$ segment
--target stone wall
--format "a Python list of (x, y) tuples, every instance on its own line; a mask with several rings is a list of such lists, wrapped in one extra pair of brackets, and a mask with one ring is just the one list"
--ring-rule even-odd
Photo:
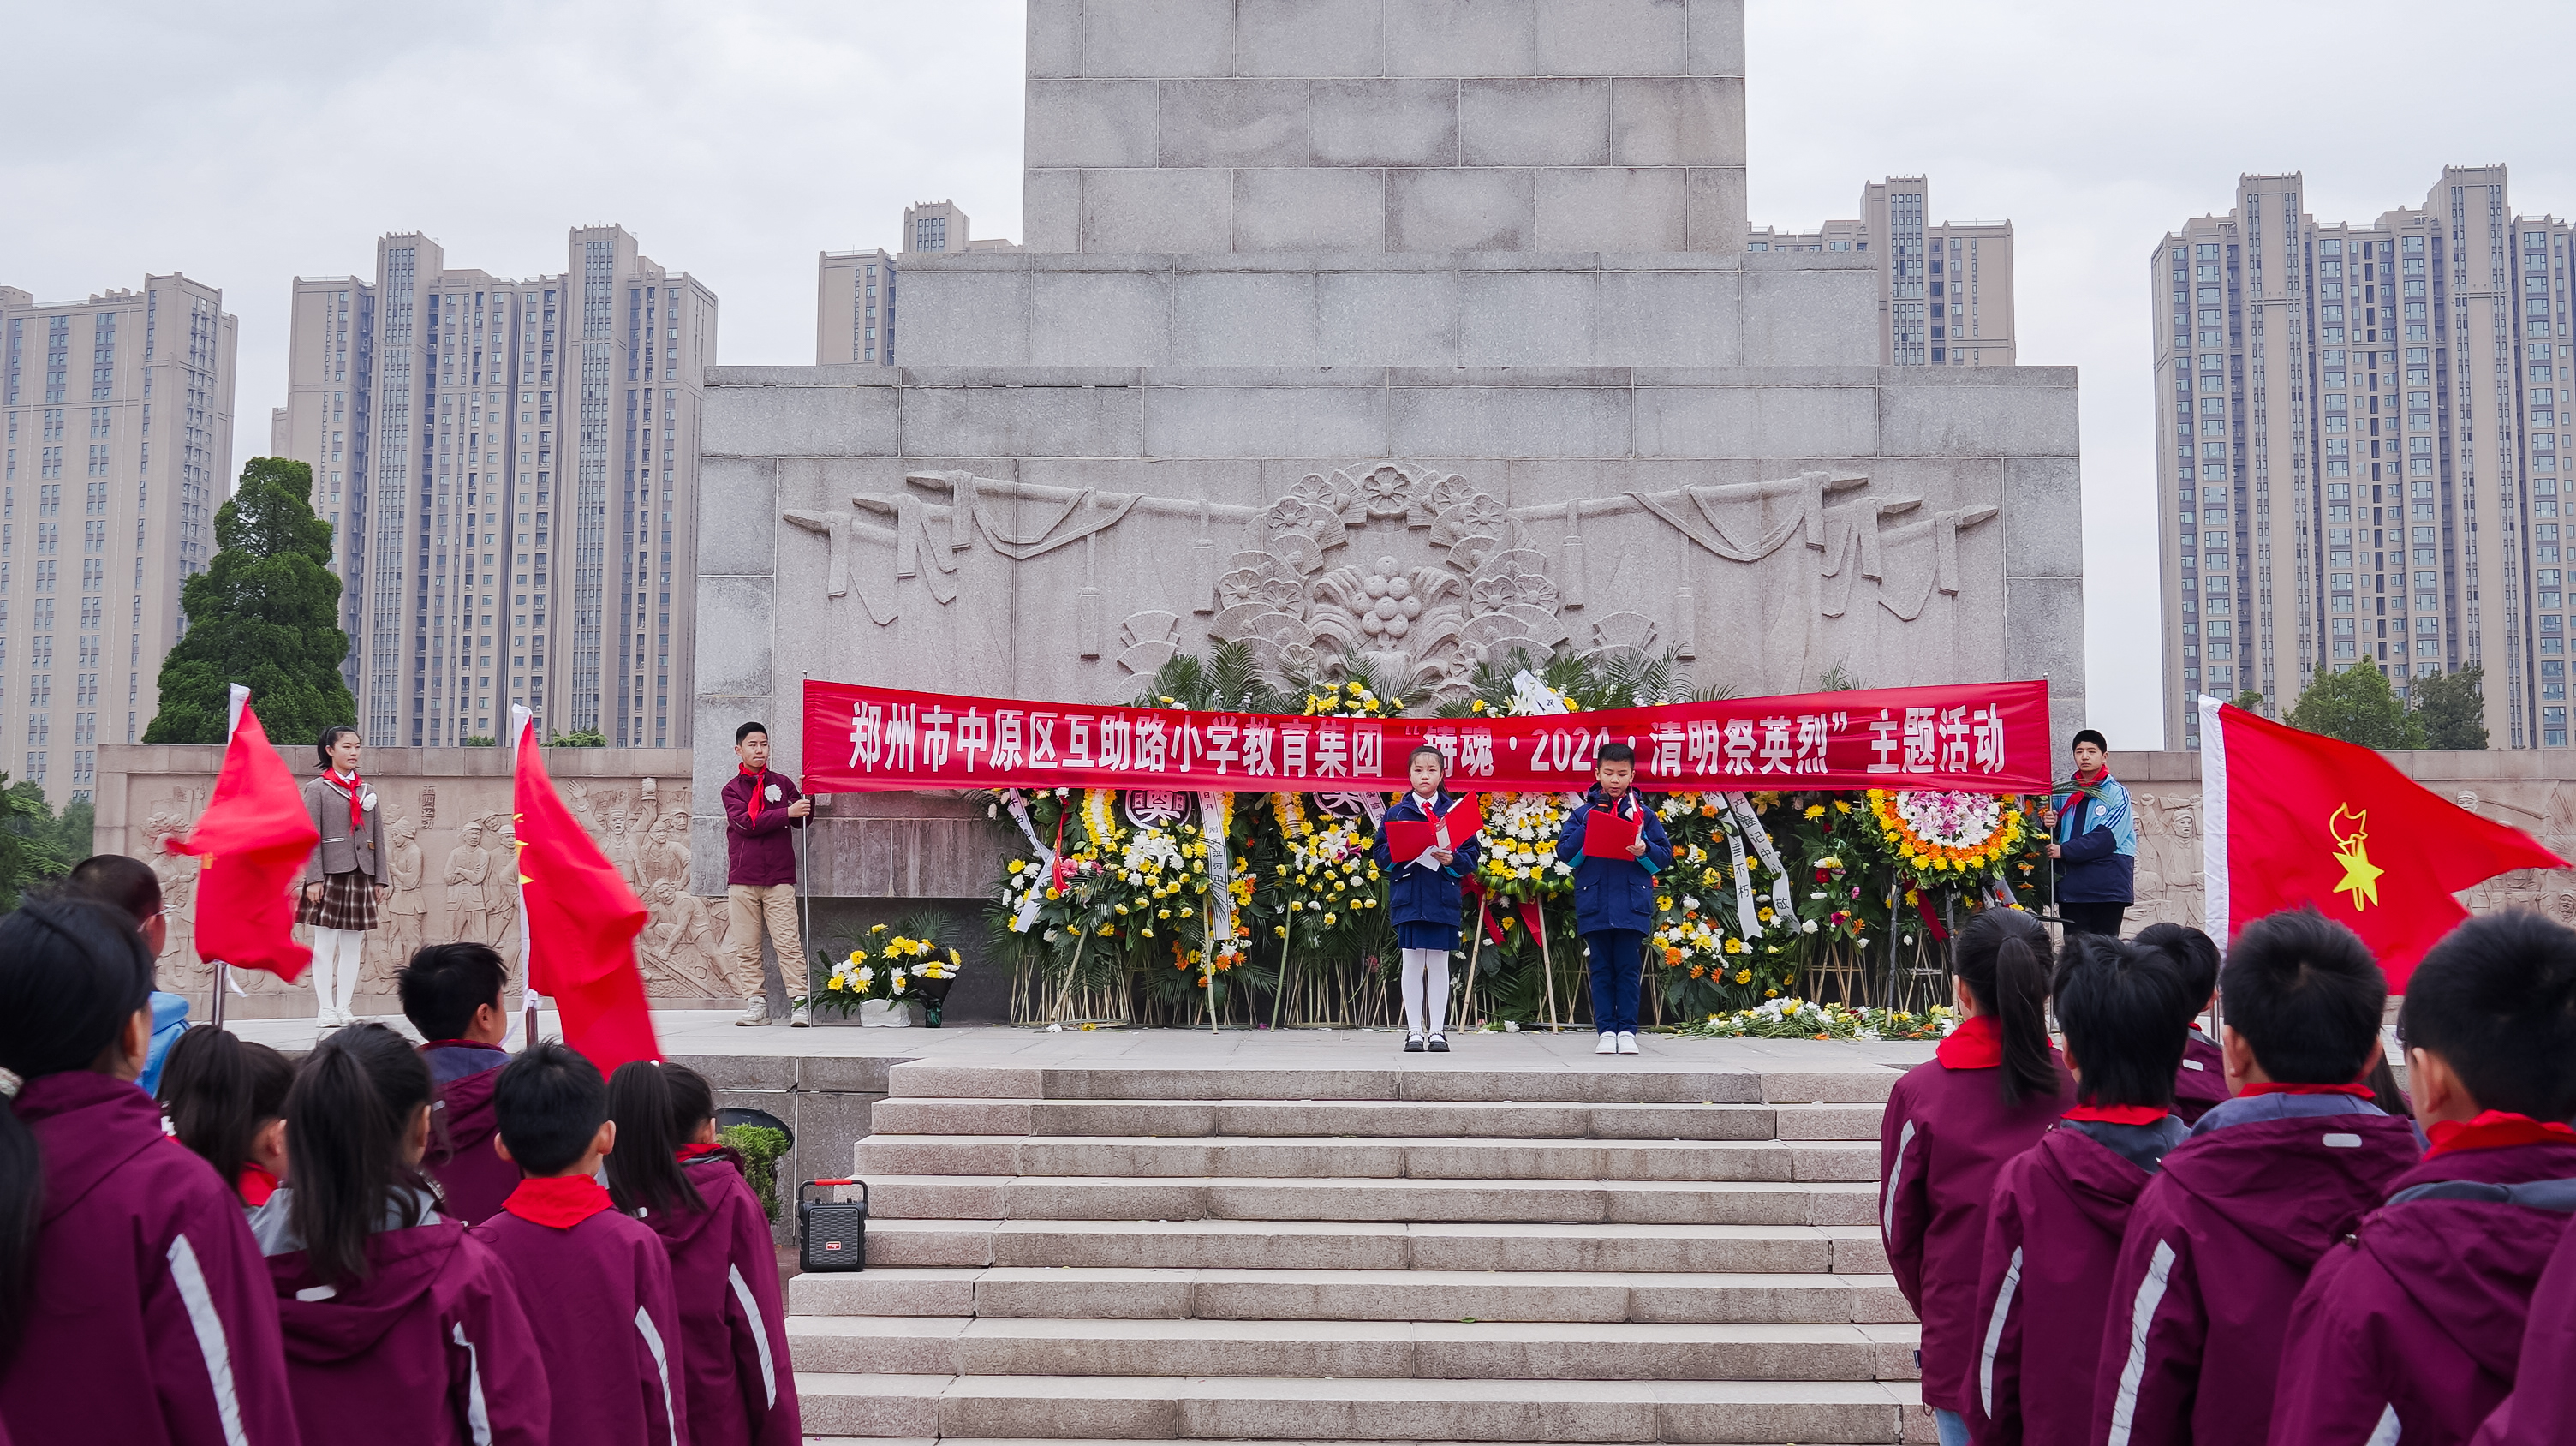
[[(492, 943), (516, 969), (519, 953), (517, 872), (511, 837), (512, 756), (506, 748), (369, 749), (361, 770), (379, 795), (392, 891), (364, 953), (356, 1006), (363, 1012), (394, 1013), (392, 974), (419, 944), (465, 937)], [(652, 911), (641, 941), (645, 977), (657, 1005), (678, 1008), (740, 1003), (721, 988), (714, 964), (727, 924), (722, 904), (689, 893), (694, 788), (687, 749), (551, 749), (545, 760), (562, 796)], [(210, 794), (224, 751), (219, 746), (107, 745), (99, 749), (95, 848), (149, 861), (162, 877), (170, 938), (159, 968), (163, 987), (191, 995), (202, 1018), (212, 972), (193, 949), (197, 860), (168, 851), (167, 838), (192, 828)], [(248, 996), (228, 1001), (228, 1011), (258, 1017), (310, 1013), (311, 989), (247, 970), (237, 976)], [(309, 746), (278, 750), (299, 780), (314, 772)]]
[[(2201, 883), (2204, 840), (2201, 829), (2199, 753), (2171, 752), (2114, 753), (2111, 771), (2129, 788), (2136, 812), (2139, 838), (2135, 905), (2128, 914), (2130, 930), (2161, 920), (2206, 927)], [(2399, 751), (2383, 755), (2397, 768), (2426, 787), (2487, 818), (2524, 829), (2563, 857), (2576, 858), (2576, 755), (2564, 750)], [(2501, 876), (2462, 894), (2463, 901), (2477, 913), (2525, 906), (2544, 909), (2561, 922), (2576, 927), (2576, 871), (2523, 870)]]

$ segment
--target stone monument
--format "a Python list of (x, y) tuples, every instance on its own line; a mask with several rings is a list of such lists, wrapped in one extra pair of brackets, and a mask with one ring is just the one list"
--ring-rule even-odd
[[(1673, 653), (1694, 687), (1810, 691), (1830, 672), (1872, 685), (2045, 677), (2060, 735), (2081, 724), (2084, 698), (2077, 409), (2071, 368), (1880, 367), (1873, 257), (1745, 251), (1744, 43), (1741, 0), (1030, 0), (1024, 251), (906, 258), (900, 367), (730, 367), (710, 372), (701, 488), (697, 737), (724, 739), (744, 717), (771, 721), (778, 766), (795, 770), (800, 677), (978, 694), (1123, 702), (1166, 657), (1237, 639), (1278, 670), (1329, 669), (1349, 654), (1435, 698), (1511, 650)], [(809, 881), (823, 895), (881, 895), (866, 849), (827, 844)], [(720, 819), (694, 817), (692, 890), (722, 892)], [(1913, 247), (1898, 328), (1926, 325), (1923, 246)], [(733, 767), (722, 748), (700, 749), (693, 782), (710, 799)]]

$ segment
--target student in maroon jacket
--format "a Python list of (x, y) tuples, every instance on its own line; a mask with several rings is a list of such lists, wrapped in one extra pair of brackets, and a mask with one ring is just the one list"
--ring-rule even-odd
[(2110, 1290), (2111, 1310), (2102, 1335), (2088, 1439), (2098, 1446), (2155, 1446), (2180, 1441), (2226, 1446), (2265, 1440), (2288, 1311), (2317, 1258), (2379, 1200), (2419, 1153), (2410, 1122), (2383, 1115), (2360, 1079), (2376, 1056), (2386, 983), (2366, 945), (2345, 927), (2307, 910), (2269, 915), (2241, 931), (2222, 971), (2222, 1047), (2235, 1097), (2209, 1111), (2141, 1191), (2131, 1211)]
[(37, 900), (0, 919), (0, 1432), (24, 1446), (93, 1442), (140, 1446), (296, 1446), (299, 1435), (267, 1276), (231, 1184), (202, 1159), (162, 1133), (159, 1111), (135, 1082), (149, 1053), (153, 959), (125, 916), (97, 903)]
[(2126, 943), (2104, 935), (2070, 933), (2051, 990), (2078, 1102), (2032, 1147), (2001, 1167), (1988, 1207), (1977, 1303), (1981, 1332), (1971, 1422), (1978, 1443), (2079, 1442), (2090, 1424), (2098, 1343), (2109, 1311), (2109, 1284), (2131, 1203), (2188, 1130), (2170, 1110), (2182, 1037), (2171, 1025), (2189, 1000), (2173, 960), (2144, 939)]
[[(721, 790), (726, 826), (729, 926), (726, 936), (727, 952), (717, 959), (721, 971), (729, 957), (731, 984), (743, 994), (746, 1011), (734, 1021), (741, 1026), (767, 1026), (770, 1019), (762, 946), (764, 930), (773, 948), (785, 989), (793, 997), (807, 986), (809, 962), (802, 948), (796, 910), (797, 866), (794, 831), (805, 829), (813, 807), (790, 777), (769, 770), (770, 740), (764, 724), (752, 720), (736, 728), (737, 773)], [(800, 1006), (791, 1013), (791, 1026), (808, 1026), (810, 1013)]]
[(294, 1078), (294, 1067), (273, 1048), (240, 1038), (225, 1028), (188, 1029), (169, 1049), (156, 1093), (170, 1134), (231, 1180), (245, 1207), (263, 1205), (286, 1175), (284, 1103)]
[(2562, 1230), (2557, 1246), (2534, 1291), (2520, 1349), (2512, 1394), (2492, 1412), (2473, 1440), (2473, 1446), (2564, 1446), (2569, 1423), (2576, 1422), (2576, 1227)]
[(680, 1446), (687, 1440), (685, 1352), (668, 1260), (656, 1232), (617, 1210), (595, 1174), (617, 1143), (604, 1081), (588, 1059), (559, 1043), (547, 1040), (524, 1051), (500, 1072), (494, 1100), (502, 1145), (526, 1174), (500, 1213), (472, 1232), (506, 1262), (519, 1288), (553, 1387), (552, 1446)]
[(396, 978), (403, 1013), (428, 1042), (419, 1048), (440, 1094), (433, 1110), (433, 1145), (425, 1165), (442, 1193), (442, 1212), (471, 1226), (495, 1215), (520, 1181), (521, 1170), (496, 1152), (492, 1097), (499, 1070), (511, 1058), (501, 1047), (509, 1031), (509, 1014), (503, 1002), (507, 971), (499, 953), (477, 942), (454, 942), (420, 948)]
[(739, 1153), (716, 1142), (714, 1094), (703, 1077), (683, 1066), (646, 1061), (623, 1064), (609, 1080), (609, 1101), (620, 1147), (604, 1161), (611, 1198), (659, 1234), (669, 1255), (687, 1362), (688, 1438), (693, 1446), (798, 1446), (804, 1439), (785, 1330), (775, 1246), (764, 1211), (745, 1180)]
[(1964, 1417), (1971, 1405), (1978, 1322), (1976, 1302), (1987, 1203), (2001, 1165), (2036, 1142), (2067, 1104), (2068, 1083), (2048, 1039), (2044, 1008), (2051, 949), (2044, 927), (2022, 910), (1995, 909), (1979, 914), (1957, 937), (1952, 956), (1964, 1018), (1938, 1048), (1935, 1060), (1915, 1067), (1895, 1084), (1882, 1117), (1880, 1225), (1890, 1269), (1921, 1323), (1921, 1396), (1934, 1410), (1942, 1446), (1956, 1446), (1968, 1440)]
[(500, 1261), (459, 1222), (441, 1216), (419, 1164), (428, 1146), (433, 1088), (427, 1067), (399, 1034), (382, 1025), (361, 1022), (332, 1032), (305, 1058), (287, 1102), (289, 1180), (249, 1218), (265, 1252), (284, 1330), (290, 1384), (305, 1440), (316, 1443), (363, 1439), (371, 1446), (546, 1446), (550, 1411), (548, 1383), (514, 1285)]
[(2220, 955), (2213, 940), (2201, 930), (2174, 923), (2157, 923), (2139, 932), (2135, 942), (2163, 951), (2174, 964), (2187, 997), (2184, 1048), (2175, 1076), (2173, 1114), (2187, 1126), (2195, 1124), (2209, 1109), (2231, 1097), (2221, 1049), (2199, 1026), (2196, 1018), (2215, 1007)]
[(2398, 1025), (2422, 1122), (2432, 1142), (2421, 1163), (2395, 1180), (2389, 1201), (2321, 1259), (2292, 1311), (2269, 1439), (2276, 1443), (2464, 1443), (2515, 1386), (2529, 1302), (2576, 1205), (2576, 1130), (2563, 1122), (2576, 1113), (2576, 934), (2533, 911), (2471, 918), (2428, 952), (2409, 982)]

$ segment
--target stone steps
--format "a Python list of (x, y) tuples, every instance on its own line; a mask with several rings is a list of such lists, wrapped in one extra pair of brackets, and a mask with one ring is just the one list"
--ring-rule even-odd
[(1021, 1375), (1488, 1379), (1522, 1381), (1587, 1380), (1912, 1380), (1919, 1329), (1912, 1324), (1836, 1325), (1293, 1320), (981, 1319), (852, 1316), (799, 1319), (789, 1336), (796, 1361), (804, 1371), (976, 1377)]
[(1877, 1232), (1867, 1227), (1622, 1224), (1588, 1225), (1578, 1231), (1561, 1224), (1392, 1222), (1168, 1221), (1002, 1221), (888, 1219), (873, 1221), (866, 1243), (869, 1266), (1119, 1268), (1781, 1273), (1884, 1273), (1887, 1267)]
[(1880, 1104), (1558, 1104), (1428, 1100), (1389, 1108), (1382, 1102), (1323, 1100), (1118, 1100), (1092, 1101), (888, 1098), (873, 1108), (871, 1130), (886, 1135), (1349, 1137), (1647, 1140), (1813, 1140), (1876, 1141)]
[(881, 1437), (1005, 1437), (1021, 1439), (1371, 1441), (1802, 1443), (1898, 1442), (1905, 1439), (1906, 1409), (1920, 1404), (1911, 1382), (1595, 1380), (1531, 1381), (1283, 1377), (983, 1376), (799, 1372), (798, 1385), (807, 1427), (813, 1433)]
[(866, 1316), (1084, 1319), (1391, 1320), (1707, 1324), (1900, 1324), (1913, 1319), (1890, 1275), (1856, 1273), (1629, 1273), (1512, 1271), (1032, 1268), (1028, 1267), (896, 1267), (794, 1279), (789, 1300), (791, 1319)]
[(1161, 1178), (1524, 1180), (1528, 1181), (1847, 1182), (1875, 1180), (1879, 1154), (1876, 1142), (1787, 1142), (1770, 1139), (1631, 1140), (1260, 1137), (1005, 1137), (966, 1135), (876, 1135), (859, 1142), (855, 1169), (860, 1176), (948, 1173), (1026, 1177), (1101, 1176)]
[(1932, 1439), (1914, 1380), (1918, 1330), (1888, 1271), (1875, 1228), (1878, 1114), (1894, 1070), (1758, 1074), (1668, 1067), (1648, 1056), (1595, 1068), (1484, 1070), (1441, 1059), (1386, 1068), (1373, 1058), (1342, 1069), (897, 1066), (854, 1161), (871, 1194), (867, 1271), (795, 1277), (788, 1326), (810, 1433), (858, 1440), (1372, 1442), (1888, 1442)]
[(1875, 1183), (1766, 1181), (1703, 1182), (1476, 1179), (1360, 1179), (1041, 1177), (876, 1174), (861, 1171), (869, 1186), (871, 1220), (944, 1219), (1126, 1221), (1246, 1220), (1379, 1222), (1664, 1223), (1837, 1226), (1871, 1224), (1876, 1206)]

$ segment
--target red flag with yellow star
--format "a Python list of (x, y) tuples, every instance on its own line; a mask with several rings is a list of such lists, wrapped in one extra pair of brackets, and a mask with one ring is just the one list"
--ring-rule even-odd
[(2432, 945), (2469, 914), (2454, 895), (2501, 873), (2526, 868), (2567, 868), (2569, 864), (2521, 830), (2477, 816), (2414, 782), (2376, 751), (2280, 724), (2204, 696), (2201, 708), (2205, 886), (2210, 929), (2228, 941), (2245, 925), (2274, 911), (2309, 906), (2355, 930), (2377, 954), (2392, 992), (2402, 992), (2412, 969)]
[(556, 998), (565, 1042), (591, 1060), (605, 1076), (628, 1061), (661, 1058), (634, 945), (648, 915), (644, 906), (560, 798), (545, 770), (532, 721), (523, 723), (516, 751), (514, 826), (531, 988)]

